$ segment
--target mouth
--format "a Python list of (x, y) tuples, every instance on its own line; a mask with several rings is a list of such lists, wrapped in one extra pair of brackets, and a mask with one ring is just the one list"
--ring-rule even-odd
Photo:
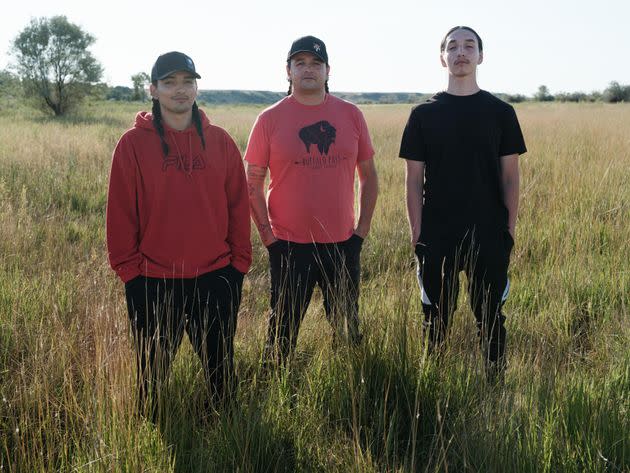
[(465, 60), (457, 60), (459, 61), (455, 61), (455, 65), (469, 64), (469, 61)]
[(187, 97), (174, 97), (173, 100), (177, 102), (185, 102), (189, 100), (189, 98)]

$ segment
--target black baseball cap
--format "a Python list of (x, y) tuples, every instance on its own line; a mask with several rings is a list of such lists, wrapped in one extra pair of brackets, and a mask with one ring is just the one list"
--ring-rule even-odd
[(198, 79), (202, 77), (196, 72), (193, 60), (185, 54), (176, 51), (172, 51), (159, 56), (152, 67), (151, 76), (151, 80), (152, 82), (163, 79), (169, 75), (179, 71), (183, 71), (191, 73)]
[(328, 65), (328, 58), (325, 43), (319, 39), (313, 36), (305, 36), (295, 40), (292, 45), (287, 57), (287, 61), (290, 61), (291, 57), (300, 52), (307, 52), (313, 54), (318, 57)]

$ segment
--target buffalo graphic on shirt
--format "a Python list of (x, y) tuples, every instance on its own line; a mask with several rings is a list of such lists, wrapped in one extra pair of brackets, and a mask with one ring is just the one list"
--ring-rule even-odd
[(336, 136), (336, 129), (327, 121), (320, 121), (311, 125), (301, 128), (298, 134), (300, 139), (304, 144), (306, 148), (306, 152), (310, 153), (311, 144), (316, 146), (321, 155), (327, 155), (330, 148), (331, 144), (335, 142)]

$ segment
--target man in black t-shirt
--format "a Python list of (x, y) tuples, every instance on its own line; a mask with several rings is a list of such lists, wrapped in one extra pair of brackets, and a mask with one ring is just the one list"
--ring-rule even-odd
[(467, 274), (470, 303), (476, 319), (488, 377), (494, 379), (502, 375), (505, 367), (505, 318), (501, 310), (509, 291), (508, 268), (517, 217), (519, 188), (518, 155), (527, 152), (514, 108), (478, 87), (476, 77), (476, 68), (483, 60), (483, 46), (480, 36), (469, 27), (459, 26), (448, 31), (441, 44), (441, 63), (449, 72), (447, 91), (438, 93), (412, 110), (402, 138), (400, 157), (406, 159), (406, 186), (408, 217), (411, 229), (411, 241), (418, 259), (418, 277), (429, 343), (432, 348), (444, 341), (450, 316), (455, 311), (459, 288), (458, 273), (463, 270)]

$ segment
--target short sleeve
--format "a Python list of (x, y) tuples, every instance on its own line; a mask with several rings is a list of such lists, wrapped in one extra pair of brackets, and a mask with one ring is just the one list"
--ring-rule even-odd
[(399, 157), (404, 159), (416, 161), (425, 161), (425, 149), (419, 115), (414, 108), (411, 113), (404, 129), (400, 147)]
[(515, 154), (523, 154), (527, 151), (521, 129), (514, 109), (512, 106), (508, 106), (503, 116), (501, 140), (499, 148), (499, 156), (505, 156)]
[(265, 127), (264, 115), (259, 115), (256, 120), (250, 134), (244, 158), (248, 163), (263, 167), (268, 167), (270, 156), (270, 145), (267, 133)]
[(356, 114), (359, 128), (358, 151), (357, 158), (357, 162), (365, 161), (373, 158), (374, 154), (374, 150), (369, 133), (368, 127), (364, 117), (361, 111), (357, 107)]

